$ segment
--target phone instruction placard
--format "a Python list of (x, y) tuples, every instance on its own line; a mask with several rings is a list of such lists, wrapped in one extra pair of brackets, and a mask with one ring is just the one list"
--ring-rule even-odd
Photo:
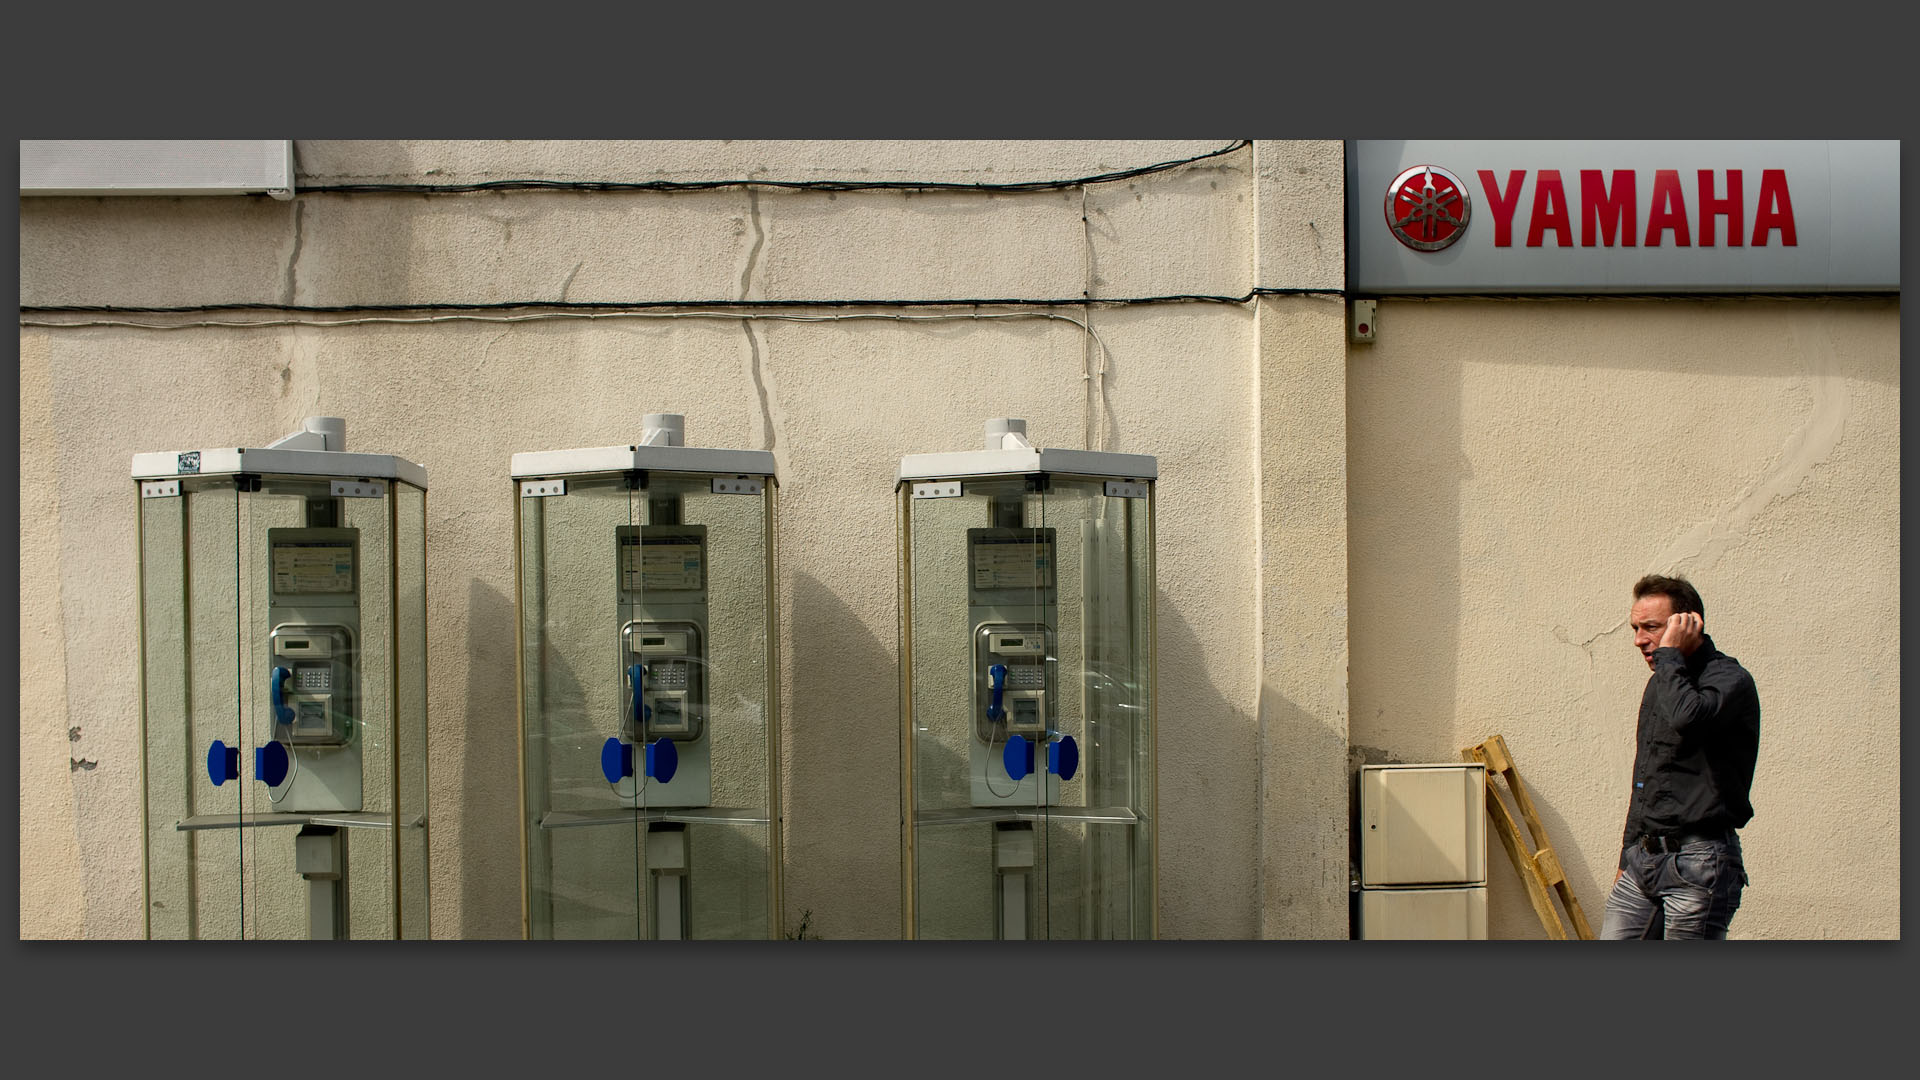
[(641, 536), (621, 536), (621, 588), (626, 591), (675, 591), (698, 590), (704, 588), (704, 544), (701, 536), (687, 534), (647, 535)]
[(974, 590), (1038, 588), (1052, 588), (1054, 580), (1051, 542), (1022, 536), (981, 536), (973, 538), (971, 566)]
[(272, 549), (273, 592), (283, 595), (351, 594), (354, 590), (353, 548), (350, 543), (326, 542), (322, 543), (275, 543)]

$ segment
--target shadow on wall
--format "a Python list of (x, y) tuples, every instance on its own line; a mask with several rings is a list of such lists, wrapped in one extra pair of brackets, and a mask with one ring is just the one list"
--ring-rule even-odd
[[(460, 779), (459, 896), (457, 902), (462, 938), (500, 939), (521, 937), (518, 742), (516, 663), (513, 633), (470, 633), (465, 717), (460, 720), (465, 736)], [(517, 619), (511, 599), (475, 580), (469, 586), (467, 619), (470, 627), (513, 628)], [(433, 836), (432, 845), (445, 854), (448, 837), (443, 831)]]
[[(1463, 609), (1462, 493), (1475, 471), (1464, 447), (1462, 390), (1464, 361), (1450, 355), (1402, 363), (1394, 353), (1357, 350), (1349, 370), (1349, 415), (1358, 429), (1396, 432), (1395, 438), (1349, 438), (1349, 745), (1343, 752), (1346, 762), (1347, 863), (1352, 873), (1359, 867), (1358, 776), (1364, 765), (1459, 761), (1458, 729), (1460, 622), (1472, 616)], [(1497, 899), (1507, 892), (1489, 883), (1489, 929), (1500, 923)], [(1350, 913), (1358, 897), (1349, 895)]]
[(828, 586), (807, 573), (790, 575), (782, 634), (791, 645), (783, 659), (782, 776), (784, 926), (791, 932), (809, 911), (809, 934), (827, 938), (899, 939), (903, 933), (900, 919), (899, 762), (900, 724), (897, 663), (892, 645), (875, 634)]
[[(1506, 736), (1515, 769), (1546, 834), (1542, 837), (1533, 836), (1505, 780), (1489, 769), (1487, 780), (1489, 793), (1498, 793), (1529, 852), (1551, 847), (1592, 931), (1599, 932), (1607, 892), (1595, 890), (1591, 882), (1611, 879), (1599, 863), (1613, 863), (1619, 852), (1617, 843), (1579, 846), (1572, 823), (1557, 810), (1555, 800), (1528, 779), (1526, 738), (1523, 734), (1520, 747), (1513, 746), (1516, 737)], [(1499, 926), (1502, 938), (1547, 940), (1549, 936), (1529, 898), (1528, 889), (1488, 817), (1487, 824), (1488, 899), (1498, 896), (1514, 915)], [(1572, 938), (1577, 935), (1569, 914), (1556, 898), (1552, 907)], [(1625, 824), (1626, 796), (1621, 795), (1619, 822), (1613, 826), (1615, 833)], [(1489, 905), (1489, 935), (1495, 932)]]
[(1242, 940), (1259, 937), (1258, 870), (1260, 863), (1257, 796), (1261, 761), (1255, 720), (1224, 697), (1207, 674), (1208, 648), (1163, 589), (1156, 596), (1158, 703), (1157, 761), (1160, 937), (1167, 939)]
[(1268, 831), (1254, 864), (1260, 872), (1258, 917), (1266, 919), (1252, 936), (1263, 939), (1336, 940), (1350, 937), (1348, 840), (1351, 834), (1346, 790), (1335, 763), (1347, 761), (1348, 733), (1266, 685), (1262, 687), (1260, 709), (1266, 732), (1260, 760), (1269, 763), (1260, 814)]

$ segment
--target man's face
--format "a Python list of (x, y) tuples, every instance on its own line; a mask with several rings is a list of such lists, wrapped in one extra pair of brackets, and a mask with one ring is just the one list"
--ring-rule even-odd
[(1663, 594), (1649, 594), (1637, 600), (1630, 610), (1630, 624), (1634, 633), (1634, 642), (1651, 669), (1653, 665), (1653, 652), (1658, 648), (1668, 621), (1674, 612), (1671, 598)]

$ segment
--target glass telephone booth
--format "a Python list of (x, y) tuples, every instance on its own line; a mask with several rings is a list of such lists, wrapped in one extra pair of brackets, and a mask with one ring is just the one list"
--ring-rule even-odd
[(131, 467), (140, 500), (138, 544), (143, 769), (145, 925), (150, 939), (427, 938), (428, 931), (425, 601), (425, 468), (394, 456), (347, 452), (344, 419), (309, 416), (301, 429), (263, 448), (225, 448), (136, 454)]
[(1138, 939), (1156, 935), (1153, 490), (1158, 468), (1153, 456), (1035, 448), (1026, 440), (1024, 420), (988, 420), (983, 450), (906, 456), (897, 475), (902, 631), (903, 898), (907, 936), (917, 938), (1018, 939)]
[(525, 931), (529, 938), (659, 939), (766, 938), (780, 936), (777, 614), (774, 599), (775, 463), (770, 452), (685, 447), (683, 416), (649, 414), (637, 445), (519, 453), (512, 458), (515, 503)]

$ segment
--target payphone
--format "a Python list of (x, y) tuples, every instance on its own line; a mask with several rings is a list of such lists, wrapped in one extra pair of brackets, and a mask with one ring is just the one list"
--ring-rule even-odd
[(1035, 753), (1059, 740), (1074, 746), (1074, 737), (1056, 729), (1058, 655), (1054, 639), (1058, 619), (1053, 573), (1054, 530), (1042, 527), (982, 527), (967, 529), (969, 622), (973, 625), (973, 716), (976, 736), (970, 745), (973, 806), (1058, 802), (1060, 783), (1073, 775), (1036, 768)]
[(264, 680), (270, 700), (264, 741), (255, 749), (257, 776), (273, 790), (269, 801), (274, 811), (359, 811), (362, 805), (362, 743), (355, 735), (360, 675), (356, 645), (359, 637), (359, 530), (353, 528), (269, 528), (268, 668)]
[(518, 453), (511, 459), (516, 499), (526, 934), (536, 938), (650, 938), (778, 936), (777, 639), (772, 589), (774, 464), (769, 452), (686, 447), (679, 414), (647, 414), (638, 441), (624, 446)]
[(937, 938), (1136, 938), (1154, 935), (1154, 761), (1152, 496), (1158, 462), (1149, 455), (1035, 448), (1021, 419), (988, 420), (982, 450), (912, 455), (902, 458), (897, 482), (901, 552), (903, 873), (908, 935)]
[[(708, 805), (711, 799), (709, 748), (705, 741), (706, 625), (706, 527), (678, 523), (681, 498), (649, 499), (651, 514), (659, 523), (619, 526), (615, 535), (619, 598), (617, 618), (620, 664), (620, 731), (603, 746), (603, 755), (621, 754), (621, 768), (606, 767), (607, 778), (623, 798), (635, 798), (652, 807)], [(652, 767), (632, 768), (629, 748), (641, 748), (643, 767), (650, 756)]]
[(425, 468), (394, 456), (347, 452), (344, 419), (309, 416), (300, 430), (266, 446), (135, 454), (132, 469), (140, 494), (140, 581), (147, 927), (151, 937), (426, 937), (425, 564)]

